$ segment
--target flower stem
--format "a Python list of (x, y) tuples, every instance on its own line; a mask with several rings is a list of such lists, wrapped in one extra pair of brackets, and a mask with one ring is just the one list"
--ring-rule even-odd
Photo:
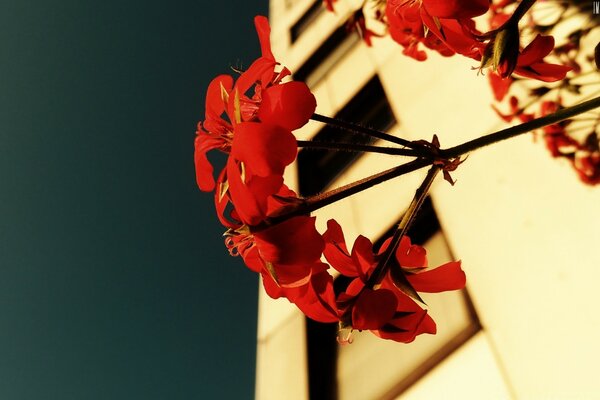
[(404, 174), (411, 172), (432, 164), (432, 160), (420, 158), (397, 166), (376, 174), (332, 190), (322, 194), (310, 197), (303, 203), (292, 211), (276, 216), (268, 218), (258, 225), (252, 227), (252, 231), (256, 231), (281, 222), (294, 217), (304, 215), (367, 189), (381, 183)]
[(517, 8), (508, 20), (513, 23), (518, 23), (525, 14), (533, 5), (536, 1), (537, 0), (522, 0), (517, 7)]
[(594, 109), (600, 106), (600, 97), (595, 98), (587, 101), (570, 107), (559, 110), (552, 114), (495, 132), (447, 149), (440, 150), (440, 156), (447, 159), (455, 158), (482, 147), (504, 140), (514, 137), (545, 126), (550, 125)]
[(437, 156), (433, 157), (418, 158), (414, 160), (332, 190), (309, 198), (303, 203), (291, 211), (280, 215), (268, 218), (258, 225), (254, 226), (252, 230), (259, 230), (297, 216), (304, 215), (355, 194), (386, 181), (433, 164), (436, 159), (450, 160), (482, 147), (523, 134), (542, 127), (556, 123), (591, 110), (600, 106), (600, 96), (593, 99), (577, 105), (559, 110), (555, 113), (478, 138), (448, 149), (439, 149)]
[(431, 154), (428, 148), (420, 144), (373, 129), (356, 124), (344, 121), (314, 113), (311, 118), (313, 120), (331, 125), (350, 132), (363, 134), (407, 147), (416, 150), (420, 150), (420, 156), (426, 156)]
[(528, 10), (532, 7), (536, 0), (522, 0), (508, 20), (499, 27), (483, 34), (477, 36), (482, 40), (486, 40), (493, 37), (499, 32), (506, 28), (512, 24), (516, 26)]
[(366, 145), (349, 143), (325, 142), (321, 142), (297, 140), (298, 147), (317, 149), (327, 149), (344, 151), (355, 152), (366, 152), (386, 154), (391, 155), (414, 156), (418, 156), (415, 151), (411, 149), (401, 148), (385, 147)]
[(416, 191), (415, 195), (408, 208), (404, 214), (393, 236), (390, 244), (386, 249), (380, 260), (368, 280), (367, 286), (372, 287), (380, 282), (383, 278), (391, 265), (391, 259), (394, 255), (397, 248), (401, 240), (406, 234), (415, 218), (417, 213), (422, 205), (435, 178), (440, 170), (440, 166), (434, 165), (429, 170), (426, 177)]

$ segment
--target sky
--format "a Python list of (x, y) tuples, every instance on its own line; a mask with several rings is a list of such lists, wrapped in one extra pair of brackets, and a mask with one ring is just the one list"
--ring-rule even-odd
[(116, 0), (8, 0), (0, 1), (0, 399), (241, 399), (254, 397), (256, 323), (258, 280), (239, 260), (229, 256), (223, 244), (222, 229), (214, 213), (211, 194), (200, 193), (194, 182), (193, 143), (196, 122), (203, 117), (205, 89), (214, 76), (248, 64), (260, 53), (251, 17), (267, 13), (268, 0), (194, 1)]

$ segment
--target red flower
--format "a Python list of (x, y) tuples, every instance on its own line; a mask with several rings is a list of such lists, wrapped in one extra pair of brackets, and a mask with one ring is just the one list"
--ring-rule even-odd
[(587, 150), (580, 150), (575, 153), (575, 157), (573, 163), (575, 169), (579, 175), (580, 179), (585, 183), (591, 185), (600, 184), (600, 152), (598, 151), (591, 152)]
[(289, 82), (272, 86), (261, 92), (261, 103), (258, 112), (258, 117), (261, 121), (277, 125), (290, 130), (295, 130), (305, 125), (313, 114), (316, 108), (316, 101), (314, 96), (304, 82)]
[(552, 124), (549, 129), (545, 129), (544, 140), (547, 148), (553, 157), (565, 157), (571, 158), (579, 146), (579, 143), (568, 135), (563, 125), (556, 124)]
[[(372, 287), (367, 286), (371, 277), (385, 249), (389, 244), (389, 239), (378, 254), (373, 253), (372, 242), (361, 235), (356, 240), (350, 254), (347, 249), (341, 228), (335, 220), (329, 220), (327, 230), (323, 236), (325, 243), (324, 255), (331, 265), (341, 273), (353, 279), (342, 293), (338, 295), (337, 302), (340, 315), (345, 324), (359, 330), (368, 329), (382, 337), (404, 342), (412, 341), (419, 333), (435, 333), (435, 323), (417, 303), (395, 284), (389, 271), (380, 283)], [(459, 289), (465, 286), (465, 276), (460, 267), (460, 262), (451, 262), (434, 269), (427, 269), (426, 251), (422, 247), (410, 244), (410, 238), (404, 237), (395, 253), (395, 258), (411, 286), (416, 290), (427, 292), (436, 292)]]
[[(335, 322), (339, 319), (336, 307), (335, 295), (333, 285), (333, 277), (325, 270), (317, 272), (313, 271), (309, 281), (304, 285), (293, 287), (282, 288), (277, 286), (273, 280), (263, 274), (263, 283), (266, 291), (272, 298), (285, 297), (291, 302), (295, 304), (304, 314), (315, 321), (324, 322)], [(325, 264), (321, 264), (326, 268), (329, 267)]]
[(240, 254), (248, 267), (262, 276), (265, 289), (268, 295), (274, 298), (285, 297), (296, 305), (309, 317), (322, 322), (333, 322), (338, 320), (332, 278), (327, 271), (328, 265), (319, 261), (324, 247), (324, 240), (315, 228), (315, 217), (299, 216), (256, 232), (246, 225), (228, 232), (226, 243), (232, 255)]
[(439, 18), (460, 19), (470, 18), (485, 14), (490, 6), (489, 0), (423, 0), (422, 2), (424, 7), (430, 15)]
[[(426, 33), (420, 13), (421, 6), (415, 2), (407, 2), (403, 0), (388, 0), (386, 7), (386, 15), (392, 39), (404, 47), (403, 54), (420, 61), (424, 61), (427, 57), (426, 53), (419, 48), (420, 43), (424, 42)], [(438, 50), (443, 54), (448, 55), (452, 55), (453, 51), (445, 52), (443, 43), (439, 43)]]
[(474, 22), (463, 15), (475, 15), (482, 11), (482, 4), (487, 11), (487, 1), (443, 1), (431, 0), (422, 2), (399, 0), (388, 0), (386, 7), (386, 14), (392, 38), (404, 47), (404, 54), (421, 61), (427, 58), (426, 53), (418, 48), (420, 43), (444, 56), (450, 56), (456, 53), (462, 54), (468, 57), (479, 59), (482, 45), (475, 39), (476, 30)]
[[(270, 29), (267, 18), (263, 16), (257, 16), (254, 21), (258, 33), (262, 51), (262, 56), (253, 63), (237, 80), (233, 90), (236, 95), (229, 98), (230, 115), (235, 108), (237, 100), (240, 104), (242, 121), (250, 121), (258, 119), (263, 122), (278, 125), (289, 130), (295, 130), (306, 124), (316, 109), (316, 100), (304, 82), (292, 82), (282, 83), (282, 79), (290, 75), (290, 71), (284, 67), (279, 72), (275, 72), (275, 68), (278, 64), (273, 57), (270, 47)], [(255, 91), (251, 97), (245, 95), (252, 87)]]
[(246, 224), (235, 230), (230, 230), (227, 234), (226, 244), (230, 251), (234, 255), (240, 254), (249, 268), (267, 277), (280, 287), (296, 287), (304, 285), (309, 282), (312, 271), (319, 272), (327, 269), (326, 264), (321, 263), (320, 259), (324, 246), (324, 241), (315, 228), (315, 217), (306, 217), (302, 216), (292, 218), (276, 225), (254, 232)]
[(399, 297), (398, 307), (392, 319), (379, 329), (371, 331), (377, 336), (381, 338), (404, 343), (411, 343), (418, 335), (425, 334), (435, 334), (437, 330), (436, 325), (434, 321), (426, 310), (422, 309), (417, 303), (407, 296), (404, 295)]
[(461, 262), (457, 261), (449, 262), (435, 268), (427, 268), (427, 262), (426, 251), (423, 247), (411, 244), (410, 238), (405, 235), (402, 239), (396, 251), (396, 258), (400, 266), (407, 275), (408, 280), (415, 290), (422, 292), (434, 293), (452, 290), (458, 290), (464, 288), (466, 281), (466, 277), (461, 268)]
[[(282, 79), (291, 73), (285, 67), (279, 72), (274, 72), (277, 64), (271, 51), (269, 38), (270, 28), (266, 17), (258, 16), (254, 19), (261, 46), (262, 55), (233, 84), (233, 79), (227, 75), (218, 76), (209, 85), (206, 98), (206, 116), (204, 122), (198, 125), (195, 149), (196, 180), (200, 189), (204, 191), (212, 191), (216, 185), (213, 176), (213, 168), (206, 156), (208, 151), (216, 149), (229, 154), (238, 161), (236, 165), (238, 170), (244, 170), (244, 183), (248, 183), (249, 176), (266, 177), (270, 175), (282, 175), (284, 167), (294, 160), (296, 152), (295, 140), (290, 131), (299, 128), (307, 122), (314, 112), (316, 105), (315, 98), (305, 84), (300, 82), (281, 83)], [(228, 166), (230, 178), (236, 169)], [(264, 122), (263, 127), (257, 124), (247, 125), (252, 122)], [(254, 94), (250, 97), (246, 94), (252, 90)]]
[(198, 123), (197, 134), (194, 144), (195, 148), (194, 156), (196, 172), (196, 180), (200, 189), (204, 191), (212, 191), (215, 186), (215, 181), (213, 175), (213, 168), (206, 156), (207, 152), (214, 149), (227, 153), (231, 152), (231, 144), (233, 137), (233, 129), (231, 123), (223, 117), (228, 100), (229, 93), (233, 83), (231, 76), (225, 75), (220, 75), (211, 81), (207, 90), (204, 122)]
[(554, 37), (539, 35), (520, 53), (514, 73), (519, 75), (547, 82), (553, 82), (564, 79), (566, 75), (572, 68), (567, 66), (546, 63), (542, 59), (549, 54), (554, 47)]
[(572, 68), (568, 66), (546, 63), (543, 59), (551, 52), (554, 47), (554, 38), (550, 36), (537, 35), (535, 39), (520, 52), (516, 54), (517, 58), (514, 67), (514, 71), (507, 66), (511, 64), (511, 62), (499, 65), (498, 70), (499, 74), (504, 78), (508, 77), (513, 72), (518, 75), (546, 82), (553, 82), (564, 79), (566, 75)]
[(488, 79), (493, 92), (494, 96), (497, 101), (502, 101), (508, 92), (514, 80), (512, 77), (503, 78), (495, 72), (491, 71), (488, 74)]

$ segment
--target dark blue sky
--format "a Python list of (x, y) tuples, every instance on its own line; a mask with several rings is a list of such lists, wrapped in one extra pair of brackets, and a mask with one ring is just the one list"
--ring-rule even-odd
[(253, 397), (254, 383), (257, 277), (226, 253), (210, 195), (199, 192), (195, 186), (192, 155), (195, 124), (203, 116), (204, 92), (212, 76), (228, 71), (230, 66), (246, 66), (260, 53), (251, 16), (267, 13), (267, 0), (161, 2), (156, 1), (20, 0), (0, 3), (0, 399), (240, 399)]

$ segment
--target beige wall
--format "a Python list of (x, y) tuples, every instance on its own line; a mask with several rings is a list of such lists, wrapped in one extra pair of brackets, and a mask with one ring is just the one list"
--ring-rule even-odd
[[(600, 189), (582, 185), (569, 166), (551, 158), (541, 143), (535, 143), (530, 135), (474, 152), (453, 175), (457, 182), (454, 188), (441, 179), (433, 185), (432, 195), (437, 213), (453, 253), (463, 261), (470, 293), (484, 329), (402, 396), (409, 399), (453, 398), (585, 399), (600, 399), (600, 379), (596, 379), (600, 356), (600, 292), (597, 288), (600, 276)], [(430, 139), (435, 132), (445, 148), (502, 127), (490, 107), (491, 95), (485, 78), (471, 69), (473, 61), (455, 58), (446, 59), (433, 55), (423, 64), (402, 56), (399, 46), (387, 39), (380, 39), (371, 49), (360, 43), (315, 89), (319, 113), (332, 115), (377, 71), (399, 122), (392, 132), (411, 139)], [(305, 399), (307, 395), (305, 344), (302, 315), (284, 300), (274, 301), (261, 294), (259, 310), (257, 399)], [(318, 212), (321, 231), (328, 217), (336, 217), (344, 227), (350, 243), (359, 232), (375, 239), (395, 220), (412, 196), (422, 174), (416, 173), (395, 181), (389, 182)], [(271, 1), (271, 14), (273, 50), (279, 60), (294, 72), (345, 16), (345, 10), (340, 6), (336, 14), (324, 13), (293, 47), (289, 46), (289, 27), (313, 1), (295, 0), (291, 9), (285, 9), (282, 1)], [(393, 165), (397, 160), (391, 157), (363, 156), (339, 181), (344, 182)], [(311, 123), (298, 135), (308, 138), (318, 130), (319, 124)], [(289, 167), (286, 179), (295, 182), (295, 171)]]

